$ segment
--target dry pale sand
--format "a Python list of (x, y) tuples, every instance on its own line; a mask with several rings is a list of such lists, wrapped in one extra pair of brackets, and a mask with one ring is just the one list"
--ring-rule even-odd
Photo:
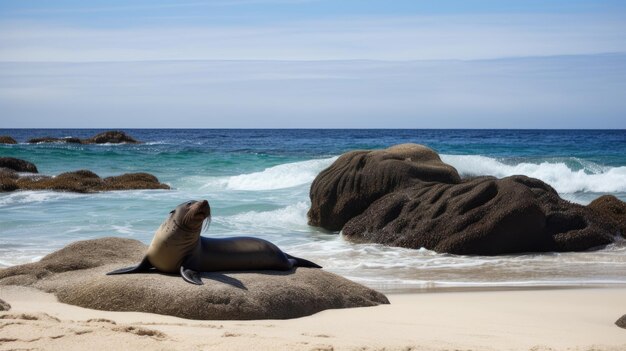
[(613, 323), (626, 312), (626, 288), (612, 288), (462, 292), (442, 292), (390, 295), (391, 305), (374, 307), (325, 311), (312, 316), (290, 320), (232, 321), (195, 321), (166, 316), (131, 312), (109, 312), (86, 309), (59, 303), (54, 296), (30, 288), (16, 287), (0, 287), (0, 297), (12, 305), (11, 311), (0, 313), (0, 350), (20, 349), (73, 350), (125, 350), (129, 349), (176, 350), (423, 350), (626, 350), (626, 329), (619, 328)]

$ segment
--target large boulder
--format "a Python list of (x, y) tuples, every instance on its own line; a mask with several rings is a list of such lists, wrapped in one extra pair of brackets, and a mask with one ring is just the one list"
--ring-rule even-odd
[(82, 193), (117, 190), (150, 189), (170, 189), (168, 185), (159, 182), (155, 176), (145, 173), (131, 173), (102, 179), (96, 174), (88, 170), (77, 170), (79, 171), (68, 172), (60, 174), (55, 177), (21, 177), (15, 181), (18, 189), (25, 190), (48, 190), (65, 191)]
[(613, 223), (619, 229), (622, 236), (626, 237), (626, 202), (624, 202), (612, 195), (603, 195), (591, 202), (588, 206), (589, 208), (606, 221)]
[(612, 243), (617, 230), (615, 226), (602, 220), (586, 207), (568, 202), (560, 198), (553, 188), (539, 180), (522, 176), (513, 176), (508, 178), (479, 177), (466, 180), (458, 184), (450, 184), (434, 182), (422, 182), (411, 187), (393, 192), (374, 202), (366, 211), (350, 220), (343, 228), (343, 234), (346, 238), (360, 242), (369, 242), (416, 249), (422, 247), (436, 251), (456, 254), (489, 255), (512, 253), (560, 251), (581, 251)]
[(0, 136), (0, 144), (17, 144), (17, 141), (11, 137), (9, 136)]
[(130, 143), (135, 144), (139, 142), (125, 133), (121, 131), (107, 131), (98, 134), (88, 139), (84, 139), (82, 143), (91, 144), (96, 144), (111, 143), (115, 144), (122, 143)]
[(106, 276), (106, 272), (125, 266), (136, 264), (142, 259), (147, 246), (135, 240), (118, 238), (104, 238), (76, 242), (43, 258), (39, 262), (16, 266), (0, 270), (0, 285), (32, 286), (55, 294), (61, 302), (99, 310), (148, 312), (194, 319), (212, 319), (235, 320), (258, 319), (281, 319), (301, 317), (327, 309), (372, 306), (389, 303), (387, 298), (382, 294), (341, 277), (318, 269), (299, 267), (291, 271), (216, 272), (203, 274), (204, 285), (199, 286), (187, 283), (180, 276), (157, 273)]
[(0, 157), (0, 168), (7, 168), (13, 170), (17, 172), (27, 172), (36, 173), (38, 172), (37, 168), (33, 163), (20, 159), (9, 157)]
[(451, 184), (455, 184), (460, 182), (459, 174), (453, 167), (442, 162), (437, 153), (431, 149), (422, 145), (414, 144), (401, 144), (383, 150), (365, 151), (353, 151), (340, 156), (333, 164), (318, 175), (313, 182), (310, 189), (311, 207), (308, 213), (309, 224), (338, 232), (347, 221), (365, 211), (371, 203), (383, 196), (397, 190), (409, 187), (423, 181), (430, 181)]

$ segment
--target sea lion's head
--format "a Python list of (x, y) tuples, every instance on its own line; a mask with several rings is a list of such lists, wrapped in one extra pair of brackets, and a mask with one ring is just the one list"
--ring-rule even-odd
[(147, 253), (148, 260), (154, 267), (163, 272), (177, 272), (183, 260), (197, 245), (204, 225), (208, 225), (210, 218), (210, 207), (207, 200), (200, 201), (188, 201), (181, 204), (175, 208), (157, 230)]
[(177, 227), (185, 231), (193, 232), (201, 230), (206, 220), (210, 221), (210, 207), (208, 201), (206, 200), (199, 201), (191, 200), (178, 205), (175, 209), (171, 211), (168, 221), (173, 221)]

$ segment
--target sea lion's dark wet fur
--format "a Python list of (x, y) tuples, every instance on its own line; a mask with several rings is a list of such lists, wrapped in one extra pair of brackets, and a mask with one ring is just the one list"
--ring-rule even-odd
[(207, 228), (210, 221), (210, 208), (207, 200), (201, 201), (190, 201), (179, 205), (159, 228), (156, 233), (145, 257), (139, 265), (120, 269), (107, 273), (109, 275), (147, 272), (154, 268), (165, 273), (180, 273), (184, 280), (194, 284), (202, 284), (199, 272), (257, 270), (289, 270), (296, 266), (322, 268), (310, 261), (288, 255), (271, 242), (253, 237), (207, 238), (200, 235), (203, 230)]

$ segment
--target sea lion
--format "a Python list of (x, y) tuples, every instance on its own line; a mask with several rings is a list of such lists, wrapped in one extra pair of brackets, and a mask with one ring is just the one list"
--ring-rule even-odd
[(139, 265), (120, 269), (107, 273), (109, 275), (149, 272), (153, 269), (166, 273), (179, 273), (185, 281), (199, 285), (203, 284), (199, 272), (255, 270), (289, 270), (296, 266), (320, 268), (320, 266), (307, 260), (291, 256), (283, 252), (275, 245), (268, 241), (254, 237), (208, 238), (200, 236), (204, 223), (210, 222), (210, 207), (207, 200), (201, 201), (189, 201), (181, 204), (175, 208), (157, 230), (144, 258)]

